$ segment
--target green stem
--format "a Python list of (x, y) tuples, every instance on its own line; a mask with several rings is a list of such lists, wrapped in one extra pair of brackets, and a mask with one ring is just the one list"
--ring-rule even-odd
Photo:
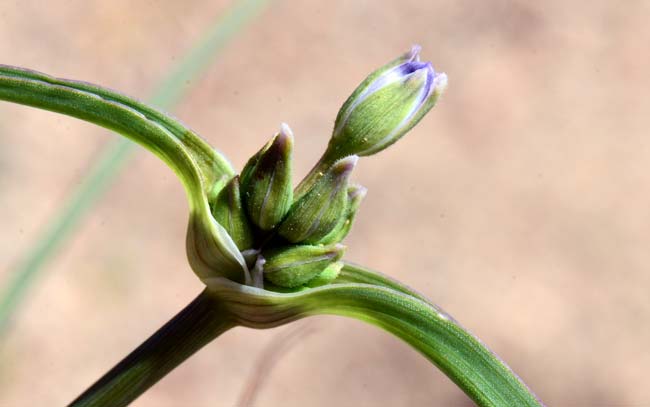
[[(338, 160), (335, 158), (331, 157), (336, 155), (330, 153), (330, 149), (328, 144), (328, 148), (307, 175), (303, 178), (295, 189), (294, 194), (294, 199), (297, 199), (308, 191), (311, 186)], [(339, 156), (338, 159), (344, 158)]]
[(210, 296), (205, 291), (171, 320), (70, 404), (75, 407), (126, 406), (186, 359), (221, 334), (236, 325), (218, 300)]

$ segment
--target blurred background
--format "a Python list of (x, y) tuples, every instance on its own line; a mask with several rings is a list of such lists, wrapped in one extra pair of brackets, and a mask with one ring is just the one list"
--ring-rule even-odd
[[(219, 53), (204, 74), (186, 83), (190, 91), (173, 114), (221, 150), (238, 168), (273, 135), (282, 120), (290, 124), (296, 134), (296, 181), (310, 169), (325, 147), (338, 108), (365, 75), (418, 42), (424, 58), (449, 75), (448, 91), (431, 113), (402, 141), (379, 155), (361, 161), (352, 178), (370, 189), (348, 243), (347, 259), (380, 270), (420, 290), (493, 348), (549, 406), (650, 406), (645, 367), (650, 365), (650, 249), (650, 114), (649, 1), (570, 1), (299, 1), (270, 1)], [(0, 406), (62, 405), (70, 401), (196, 296), (203, 287), (187, 265), (184, 244), (188, 208), (183, 189), (171, 171), (147, 151), (137, 148), (103, 197), (32, 282), (0, 340)], [(135, 402), (137, 406), (235, 406), (252, 377), (265, 377), (264, 385), (255, 386), (255, 406), (360, 406), (473, 405), (449, 380), (412, 349), (383, 331), (356, 321), (335, 317), (317, 317), (271, 367), (257, 368), (270, 343), (293, 325), (263, 332), (237, 328), (210, 344)], [(164, 76), (235, 2), (229, 1), (69, 1), (52, 3), (26, 0), (0, 5), (0, 63), (27, 67), (57, 76), (94, 82), (145, 100)], [(8, 285), (18, 265), (115, 135), (69, 117), (0, 102), (0, 284)]]

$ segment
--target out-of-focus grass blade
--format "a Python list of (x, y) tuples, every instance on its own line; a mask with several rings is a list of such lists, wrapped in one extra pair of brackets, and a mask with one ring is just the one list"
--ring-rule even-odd
[[(92, 206), (105, 192), (134, 151), (135, 144), (122, 136), (108, 143), (98, 157), (95, 164), (79, 186), (70, 196), (58, 214), (52, 215), (51, 222), (45, 226), (43, 234), (37, 238), (34, 244), (10, 273), (11, 277), (0, 299), (0, 334), (4, 331), (11, 316), (45, 264), (53, 257), (71, 235)], [(228, 12), (220, 18), (204, 37), (180, 62), (161, 83), (148, 101), (153, 105), (165, 110), (173, 109), (189, 89), (188, 83), (202, 73), (209, 65), (212, 60), (244, 26), (262, 12), (270, 0), (241, 0), (236, 2)]]

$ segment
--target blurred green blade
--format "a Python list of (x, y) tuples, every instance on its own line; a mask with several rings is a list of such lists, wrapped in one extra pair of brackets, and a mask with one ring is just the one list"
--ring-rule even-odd
[(251, 21), (260, 14), (270, 0), (239, 0), (234, 5), (212, 28), (206, 35), (171, 72), (149, 99), (150, 103), (162, 109), (169, 109), (175, 106), (184, 95), (187, 89), (189, 79), (197, 76), (208, 66), (211, 61), (229, 42), (238, 33)]
[(120, 167), (124, 164), (132, 151), (132, 142), (121, 138), (118, 142), (113, 141), (107, 144), (91, 170), (82, 182), (70, 196), (60, 211), (60, 215), (52, 219), (45, 227), (43, 234), (37, 238), (21, 262), (16, 265), (11, 271), (11, 278), (5, 289), (0, 301), (0, 334), (3, 334), (9, 320), (27, 291), (28, 287), (32, 284), (44, 264), (53, 256), (71, 234), (84, 216), (101, 195), (110, 185)]
[[(29, 287), (33, 283), (45, 264), (55, 255), (95, 203), (109, 187), (134, 150), (134, 143), (124, 138), (118, 138), (107, 144), (80, 185), (71, 195), (58, 214), (52, 216), (52, 221), (44, 227), (44, 233), (37, 238), (34, 244), (10, 273), (12, 277), (0, 298), (0, 332), (2, 332)], [(242, 0), (235, 3), (231, 9), (220, 18), (204, 37), (182, 60), (160, 84), (149, 100), (153, 104), (163, 109), (172, 109), (188, 91), (190, 80), (200, 75), (209, 65), (212, 60), (245, 25), (259, 15), (269, 0)]]

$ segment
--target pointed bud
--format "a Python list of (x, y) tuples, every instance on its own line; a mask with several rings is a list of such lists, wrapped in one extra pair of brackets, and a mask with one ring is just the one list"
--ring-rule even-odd
[(254, 162), (246, 166), (241, 177), (246, 177), (242, 184), (242, 188), (245, 205), (251, 222), (263, 230), (271, 230), (280, 222), (290, 208), (293, 198), (292, 182), (291, 178), (292, 168), (292, 158), (293, 136), (289, 126), (283, 123), (280, 132), (253, 158)]
[(340, 158), (353, 154), (365, 156), (377, 153), (395, 142), (419, 122), (422, 117), (431, 109), (447, 85), (447, 76), (443, 73), (436, 73), (430, 62), (419, 62), (419, 46), (414, 46), (411, 51), (374, 72), (357, 88), (344, 104), (338, 113), (333, 134), (324, 157), (325, 161), (330, 163)]
[(365, 197), (368, 189), (360, 185), (350, 185), (347, 190), (347, 197), (348, 203), (345, 215), (335, 229), (322, 239), (319, 243), (324, 244), (328, 244), (337, 243), (341, 241), (346, 237), (350, 230), (358, 209), (362, 201)]
[(278, 229), (279, 235), (294, 243), (300, 242), (314, 244), (318, 243), (336, 227), (340, 220), (345, 214), (347, 203), (347, 189), (349, 177), (358, 160), (358, 156), (351, 156), (338, 161), (316, 180), (308, 191), (293, 204), (287, 216)]
[(236, 244), (240, 251), (253, 247), (253, 235), (247, 218), (242, 205), (239, 181), (239, 176), (234, 176), (217, 195), (211, 209), (214, 218), (227, 232)]
[(306, 283), (306, 286), (310, 288), (314, 288), (332, 283), (338, 276), (344, 264), (341, 260), (336, 262), (332, 263), (328, 266), (318, 275)]
[(266, 262), (263, 266), (265, 279), (277, 286), (287, 288), (291, 288), (298, 287), (308, 282), (321, 273), (332, 263), (338, 261), (344, 253), (345, 247), (341, 245), (325, 246), (300, 245), (298, 246), (291, 246), (273, 249), (263, 253)]

